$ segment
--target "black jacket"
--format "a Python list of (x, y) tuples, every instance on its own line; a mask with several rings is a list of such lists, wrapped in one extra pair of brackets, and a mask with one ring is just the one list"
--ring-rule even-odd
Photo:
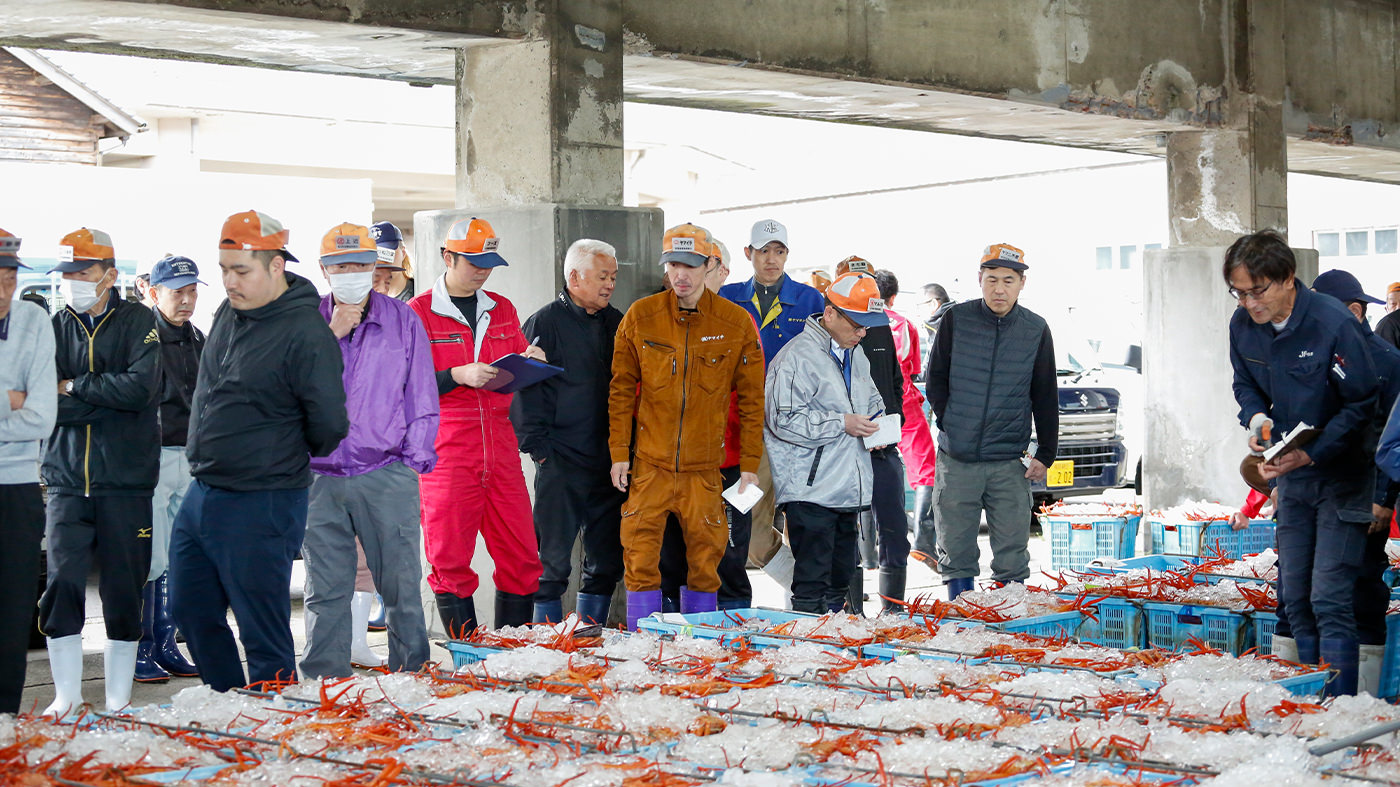
[(578, 465), (602, 469), (610, 468), (608, 402), (615, 335), (623, 315), (611, 305), (592, 315), (572, 301), (566, 292), (560, 292), (555, 300), (532, 315), (523, 326), (524, 335), (543, 349), (550, 363), (564, 367), (566, 372), (519, 391), (513, 398), (510, 415), (517, 434), (519, 448), (537, 461), (558, 456)]
[(1039, 446), (1034, 457), (1047, 467), (1055, 460), (1058, 447), (1058, 386), (1052, 335), (1044, 319), (1018, 304), (1006, 315), (998, 318), (981, 299), (960, 303), (945, 313), (931, 349), (926, 376), (927, 396), (938, 424), (938, 450), (966, 462), (995, 461), (1019, 458), (1028, 447), (1033, 417)]
[(311, 282), (295, 274), (285, 273), (289, 289), (271, 303), (253, 310), (234, 310), (227, 301), (218, 308), (201, 362), (193, 400), (188, 450), (192, 475), (212, 487), (236, 491), (306, 488), (311, 482), (309, 455), (327, 456), (348, 433), (342, 358), (337, 341), (319, 310), (320, 297)]
[(1374, 333), (1393, 347), (1400, 348), (1400, 310), (1386, 314), (1375, 325)]
[(178, 327), (170, 322), (153, 306), (160, 338), (161, 372), (159, 415), (163, 446), (185, 446), (192, 400), (199, 366), (199, 361), (205, 342), (205, 335), (189, 321)]
[(860, 344), (870, 364), (870, 373), (884, 403), (885, 414), (899, 415), (903, 424), (903, 394), (904, 376), (898, 360), (892, 331), (887, 325), (868, 328), (864, 338), (860, 339)]
[(42, 466), (42, 476), (51, 493), (87, 496), (138, 496), (151, 494), (158, 480), (160, 439), (157, 414), (160, 354), (159, 337), (151, 311), (139, 305), (117, 299), (89, 330), (76, 313), (66, 307), (52, 317), (56, 341), (56, 363), (58, 380), (73, 379), (73, 394), (59, 397), (56, 423)]

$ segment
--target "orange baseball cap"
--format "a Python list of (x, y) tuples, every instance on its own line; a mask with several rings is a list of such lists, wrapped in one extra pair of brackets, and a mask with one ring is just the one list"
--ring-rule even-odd
[(509, 265), (497, 252), (500, 241), (490, 223), (483, 219), (473, 217), (455, 222), (450, 229), (443, 248), (456, 254), (464, 255), (473, 266), (480, 268), (490, 268)]
[(873, 275), (874, 269), (870, 263), (862, 258), (853, 255), (836, 264), (835, 273), (838, 277), (849, 272), (864, 273)]
[(222, 227), (219, 249), (228, 249), (264, 251), (279, 251), (286, 260), (293, 262), (300, 261), (285, 248), (289, 238), (289, 230), (285, 229), (280, 222), (268, 215), (254, 210), (251, 210), (229, 216)]
[(115, 254), (110, 236), (103, 231), (85, 228), (81, 228), (64, 236), (60, 242), (57, 255), (59, 262), (50, 272), (75, 272), (83, 270), (98, 262), (115, 259)]
[(980, 267), (987, 268), (1003, 267), (1024, 272), (1029, 266), (1024, 262), (1024, 252), (1016, 247), (1003, 243), (998, 243), (985, 248), (980, 261)]
[(663, 236), (663, 248), (660, 260), (662, 264), (674, 262), (693, 267), (700, 267), (706, 265), (710, 257), (716, 255), (709, 231), (692, 223), (685, 223), (666, 230)]
[(859, 325), (866, 328), (888, 325), (889, 319), (885, 312), (886, 307), (884, 299), (880, 297), (879, 288), (874, 278), (868, 274), (857, 272), (848, 272), (838, 276), (825, 293), (826, 299), (835, 307), (839, 309)]
[(21, 239), (0, 228), (0, 268), (16, 268), (20, 267), (28, 269), (29, 267), (20, 263), (19, 252), (21, 244)]
[(810, 275), (810, 285), (824, 294), (830, 286), (832, 282), (832, 276), (823, 270), (815, 270)]
[(343, 223), (331, 229), (322, 239), (320, 249), (320, 260), (322, 264), (329, 265), (347, 263), (377, 263), (378, 259), (377, 245), (367, 227), (350, 223)]
[(1400, 291), (1400, 282), (1393, 282), (1388, 286), (1387, 290), (1387, 294), (1396, 293), (1394, 292)]

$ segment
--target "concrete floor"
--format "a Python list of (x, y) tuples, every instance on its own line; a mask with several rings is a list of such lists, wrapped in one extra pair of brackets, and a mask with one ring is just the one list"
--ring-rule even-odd
[[(95, 584), (90, 584), (87, 593), (87, 622), (83, 631), (84, 659), (83, 698), (101, 710), (104, 694), (102, 653), (104, 642), (100, 602)], [(45, 650), (30, 650), (22, 708), (41, 711), (55, 696)], [(200, 684), (197, 678), (173, 678), (166, 684), (135, 684), (131, 702), (135, 706), (166, 703), (179, 690)], [(907, 598), (936, 594), (941, 598), (945, 595), (941, 578), (922, 564), (911, 560), (908, 571)], [(784, 605), (783, 589), (762, 571), (750, 571), (756, 606), (780, 607)], [(303, 610), (300, 589), (302, 580), (301, 563), (297, 561), (293, 573), (292, 630), (299, 655), (305, 643)], [(1047, 539), (1034, 537), (1030, 541), (1032, 578), (1049, 565), (1050, 547)], [(869, 601), (866, 606), (868, 615), (878, 608), (878, 570), (863, 571)], [(370, 646), (382, 655), (387, 653), (387, 633), (371, 632), (368, 636)], [(979, 537), (984, 567), (991, 558), (986, 533)], [(447, 652), (434, 645), (434, 657), (450, 662)], [(230, 624), (238, 630), (230, 615)]]

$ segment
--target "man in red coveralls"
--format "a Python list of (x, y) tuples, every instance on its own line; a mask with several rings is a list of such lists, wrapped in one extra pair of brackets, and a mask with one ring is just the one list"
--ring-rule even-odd
[(480, 582), (470, 565), (479, 531), (495, 563), (495, 622), (497, 627), (530, 623), (542, 568), (514, 429), (508, 417), (512, 395), (486, 390), (498, 371), (491, 363), (514, 352), (543, 361), (545, 353), (527, 343), (515, 306), (502, 295), (481, 289), (494, 268), (508, 264), (497, 252), (499, 240), (487, 220), (472, 218), (454, 223), (440, 251), (447, 269), (429, 291), (413, 298), (409, 305), (421, 318), (428, 334), (440, 397), (441, 419), (435, 445), (439, 460), (433, 471), (420, 477), (424, 547), (431, 569), (427, 582), (435, 593), (439, 613), (449, 636), (463, 637), (477, 627), (472, 595)]
[(909, 556), (937, 571), (936, 535), (932, 501), (932, 488), (934, 483), (936, 453), (929, 424), (924, 411), (924, 398), (915, 385), (914, 378), (922, 375), (919, 332), (914, 324), (893, 309), (899, 286), (897, 278), (889, 271), (882, 270), (874, 273), (881, 296), (885, 301), (898, 359), (903, 373), (903, 410), (904, 418), (898, 452), (904, 460), (909, 483), (915, 490), (914, 513), (915, 540)]

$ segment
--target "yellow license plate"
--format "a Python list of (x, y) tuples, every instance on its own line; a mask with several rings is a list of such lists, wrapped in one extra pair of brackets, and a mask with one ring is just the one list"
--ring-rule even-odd
[(1061, 487), (1072, 486), (1074, 482), (1074, 460), (1056, 460), (1047, 470), (1046, 487)]

